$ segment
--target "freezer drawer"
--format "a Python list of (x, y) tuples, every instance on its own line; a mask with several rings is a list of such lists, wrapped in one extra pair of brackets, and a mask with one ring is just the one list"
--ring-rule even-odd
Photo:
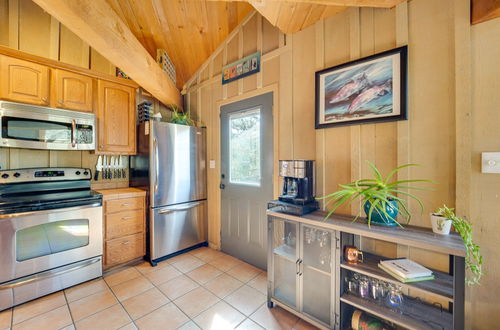
[(154, 260), (192, 246), (207, 241), (207, 205), (206, 200), (198, 201), (151, 209), (150, 226), (150, 258)]

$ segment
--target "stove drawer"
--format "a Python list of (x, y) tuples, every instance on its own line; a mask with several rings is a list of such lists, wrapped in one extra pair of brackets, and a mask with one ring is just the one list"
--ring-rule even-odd
[(143, 257), (145, 254), (145, 248), (144, 233), (139, 233), (115, 239), (105, 242), (105, 252), (106, 254), (105, 259), (106, 267), (118, 264), (127, 262), (137, 258)]
[(138, 233), (144, 232), (145, 228), (145, 223), (144, 216), (145, 218), (144, 209), (128, 211), (111, 214), (106, 215), (105, 224), (106, 228), (105, 232), (105, 236), (106, 240), (108, 240), (120, 237)]
[(0, 311), (11, 307), (75, 285), (98, 277), (102, 276), (102, 257), (96, 257), (53, 269), (33, 275), (0, 284)]
[(139, 209), (144, 208), (144, 197), (134, 197), (132, 198), (128, 198), (112, 200), (105, 200), (105, 212), (106, 214), (124, 211), (131, 210), (135, 210)]

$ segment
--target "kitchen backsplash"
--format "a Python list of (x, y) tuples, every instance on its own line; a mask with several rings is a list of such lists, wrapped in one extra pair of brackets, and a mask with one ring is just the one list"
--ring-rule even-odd
[[(63, 151), (8, 148), (0, 148), (0, 169), (24, 168), (37, 167), (75, 167), (90, 168), (94, 174), (98, 155), (92, 153), (88, 151)], [(127, 173), (126, 178), (117, 178), (102, 180), (102, 175), (97, 182), (92, 179), (92, 185), (94, 189), (102, 189), (128, 187), (129, 183), (129, 173), (128, 157), (124, 157)]]

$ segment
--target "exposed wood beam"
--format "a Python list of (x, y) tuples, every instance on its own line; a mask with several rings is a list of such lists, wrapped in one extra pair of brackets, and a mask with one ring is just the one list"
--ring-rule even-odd
[(180, 91), (176, 87), (134, 35), (105, 0), (32, 0), (36, 3), (114, 64), (128, 74), (131, 78), (164, 104), (169, 104), (173, 103), (182, 106)]
[(348, 7), (367, 7), (390, 8), (395, 7), (396, 5), (407, 0), (254, 0), (250, 1), (246, 0), (207, 0), (210, 1), (225, 1), (229, 2), (236, 1), (241, 1), (262, 3), (263, 4), (276, 2), (287, 3), (298, 3), (307, 4), (326, 5)]
[(471, 16), (471, 20), (472, 24), (476, 24), (482, 22), (499, 17), (500, 17), (500, 0), (472, 0), (471, 3), (472, 6), (471, 11), (472, 11)]

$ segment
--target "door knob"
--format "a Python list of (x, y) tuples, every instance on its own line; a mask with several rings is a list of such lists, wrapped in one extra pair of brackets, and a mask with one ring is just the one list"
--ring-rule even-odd
[(225, 184), (221, 183), (220, 185), (220, 189), (225, 189)]

